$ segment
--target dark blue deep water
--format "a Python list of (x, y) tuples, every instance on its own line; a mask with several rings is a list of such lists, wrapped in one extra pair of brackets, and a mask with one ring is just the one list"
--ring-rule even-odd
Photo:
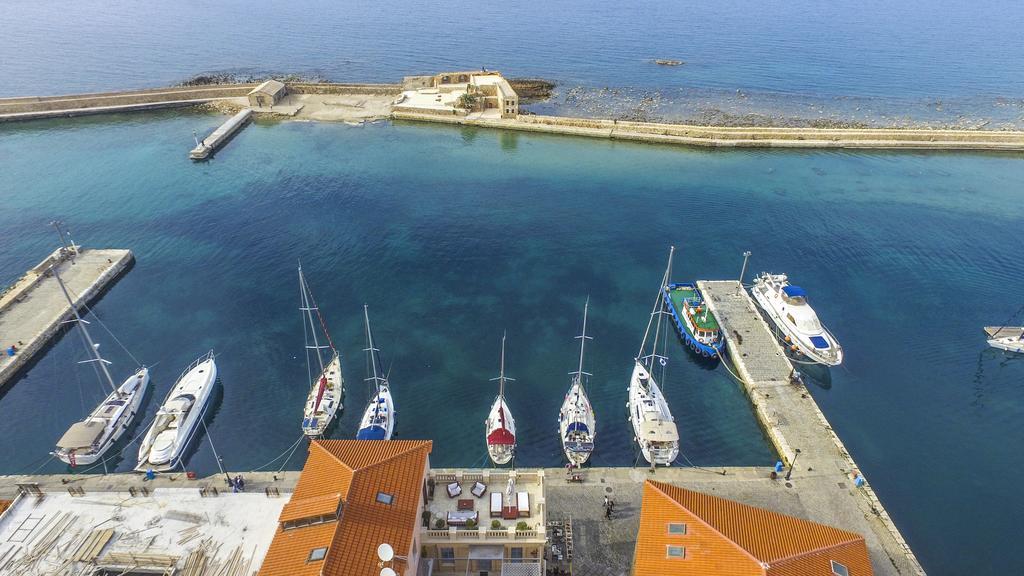
[[(67, 221), (76, 240), (90, 246), (131, 247), (139, 262), (96, 304), (96, 311), (140, 360), (153, 367), (158, 400), (187, 362), (211, 347), (218, 351), (224, 393), (208, 430), (229, 469), (260, 467), (297, 440), (306, 380), (295, 264), (300, 256), (344, 360), (349, 406), (332, 436), (352, 438), (365, 390), (361, 304), (368, 303), (395, 390), (399, 438), (433, 438), (436, 466), (484, 465), (483, 419), (494, 392), (501, 332), (508, 330), (509, 399), (521, 431), (519, 465), (560, 465), (555, 416), (575, 360), (582, 304), (591, 296), (590, 390), (600, 421), (597, 465), (632, 465), (636, 458), (624, 412), (626, 382), (670, 243), (677, 245), (676, 280), (738, 276), (743, 250), (752, 250), (751, 270), (785, 271), (810, 290), (816, 308), (846, 346), (847, 362), (810, 389), (929, 570), (937, 574), (1017, 573), (1024, 563), (998, 552), (1011, 546), (1024, 510), (1015, 471), (1024, 469), (1024, 361), (986, 349), (980, 326), (1002, 322), (1021, 306), (1024, 265), (1019, 256), (1024, 164), (1018, 156), (850, 152), (713, 151), (422, 125), (256, 124), (246, 129), (208, 164), (187, 161), (192, 129), (211, 130), (222, 117), (168, 112), (0, 126), (0, 281), (10, 282), (54, 247), (56, 236), (45, 224), (55, 216)], [(63, 338), (0, 397), (0, 474), (32, 470), (44, 463), (53, 441), (100, 396), (77, 338)], [(665, 391), (683, 432), (683, 453), (698, 465), (769, 465), (775, 460), (740, 389), (721, 368), (709, 370), (672, 346)], [(205, 438), (188, 467), (207, 474), (217, 467)], [(132, 369), (130, 359), (99, 331), (117, 375)], [(41, 470), (59, 473), (63, 466), (51, 461)]]

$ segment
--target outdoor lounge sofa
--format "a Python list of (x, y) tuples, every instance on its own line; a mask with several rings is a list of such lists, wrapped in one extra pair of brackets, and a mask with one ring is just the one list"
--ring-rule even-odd
[(516, 498), (519, 517), (530, 517), (530, 505), (529, 492), (522, 491), (517, 493)]
[(486, 492), (487, 486), (481, 482), (477, 481), (474, 484), (470, 492), (477, 498), (482, 497)]
[(462, 494), (462, 489), (461, 485), (457, 482), (448, 483), (446, 488), (449, 498), (455, 498)]

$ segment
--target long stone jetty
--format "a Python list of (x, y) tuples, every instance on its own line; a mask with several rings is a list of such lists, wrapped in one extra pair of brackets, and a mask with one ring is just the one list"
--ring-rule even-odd
[(489, 128), (662, 144), (723, 148), (883, 149), (963, 151), (970, 150), (1024, 152), (1024, 131), (960, 130), (936, 129), (843, 129), (703, 126), (680, 124), (639, 122), (537, 115), (520, 115), (515, 118), (497, 118), (476, 114), (433, 114), (402, 111), (393, 111), (394, 119), (468, 125)]
[(756, 308), (752, 299), (737, 281), (698, 281), (697, 285), (726, 337), (728, 355), (768, 437), (793, 472), (786, 486), (801, 493), (801, 499), (811, 511), (825, 510), (843, 520), (831, 524), (859, 532), (866, 538), (875, 574), (921, 575), (923, 569), (864, 476), (806, 388), (795, 376), (796, 372), (770, 328)]
[[(56, 266), (77, 307), (81, 307), (93, 299), (118, 278), (134, 259), (131, 250), (115, 249), (83, 249), (75, 247), (60, 248), (30, 270), (0, 295), (0, 347), (3, 353), (0, 357), (0, 389), (41, 350), (61, 329), (62, 325), (72, 314), (58, 283), (50, 271), (51, 266)], [(7, 351), (12, 345), (16, 347), (16, 352), (12, 357)]]

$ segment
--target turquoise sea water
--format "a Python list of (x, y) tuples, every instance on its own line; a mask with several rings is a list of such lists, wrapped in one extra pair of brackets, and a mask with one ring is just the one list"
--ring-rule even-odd
[[(597, 465), (632, 465), (636, 459), (624, 410), (628, 377), (670, 243), (678, 246), (675, 280), (737, 277), (744, 249), (753, 251), (749, 270), (783, 271), (808, 289), (818, 312), (846, 347), (847, 361), (809, 387), (926, 567), (933, 574), (1004, 574), (1024, 571), (1022, 560), (1008, 554), (1024, 510), (1014, 471), (1024, 468), (1024, 361), (986, 349), (980, 326), (1000, 323), (1020, 307), (1024, 267), (1017, 248), (1024, 214), (1020, 193), (1024, 164), (1018, 156), (814, 151), (711, 151), (440, 126), (255, 123), (206, 164), (187, 160), (192, 130), (209, 131), (222, 120), (220, 116), (169, 112), (0, 126), (0, 281), (7, 284), (53, 249), (57, 237), (45, 224), (55, 216), (66, 220), (76, 240), (88, 246), (130, 247), (139, 261), (94, 307), (138, 359), (152, 366), (156, 391), (146, 410), (152, 412), (184, 365), (209, 348), (216, 349), (224, 390), (208, 429), (227, 468), (254, 468), (279, 455), (297, 439), (306, 384), (295, 265), (300, 258), (343, 357), (349, 404), (332, 436), (352, 437), (365, 398), (361, 305), (367, 302), (396, 397), (398, 437), (435, 439), (432, 461), (439, 466), (484, 465), (483, 420), (494, 393), (501, 333), (508, 330), (508, 398), (520, 429), (520, 466), (560, 465), (555, 416), (576, 358), (582, 303), (590, 295), (589, 389), (598, 415)], [(0, 396), (0, 473), (64, 470), (46, 455), (63, 430), (101, 396), (77, 339), (66, 336)], [(680, 425), (683, 453), (698, 466), (769, 465), (775, 460), (740, 389), (725, 372), (695, 362), (681, 346), (670, 346), (666, 395)], [(133, 364), (101, 330), (93, 329), (121, 377)], [(203, 474), (217, 469), (205, 436), (188, 466)], [(130, 469), (132, 448), (112, 468)]]

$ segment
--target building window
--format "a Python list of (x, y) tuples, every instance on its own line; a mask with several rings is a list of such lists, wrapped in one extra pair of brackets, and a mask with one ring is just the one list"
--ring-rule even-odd
[(325, 558), (328, 548), (326, 547), (319, 547), (321, 548), (316, 548), (311, 551), (307, 560), (307, 562), (313, 562), (322, 560)]
[(376, 496), (376, 501), (383, 504), (387, 505), (391, 505), (394, 500), (394, 496), (391, 494), (383, 492), (378, 492)]
[(454, 557), (454, 548), (450, 547), (440, 547), (440, 555), (442, 563), (454, 565), (455, 562)]
[(666, 557), (672, 559), (681, 559), (685, 558), (685, 547), (681, 546), (677, 546), (669, 545), (667, 549)]
[(833, 560), (831, 564), (832, 573), (836, 576), (849, 576), (849, 572), (846, 566)]
[(687, 527), (685, 523), (668, 523), (668, 535), (687, 535)]
[(522, 563), (523, 559), (523, 547), (512, 547), (510, 550), (510, 563)]

